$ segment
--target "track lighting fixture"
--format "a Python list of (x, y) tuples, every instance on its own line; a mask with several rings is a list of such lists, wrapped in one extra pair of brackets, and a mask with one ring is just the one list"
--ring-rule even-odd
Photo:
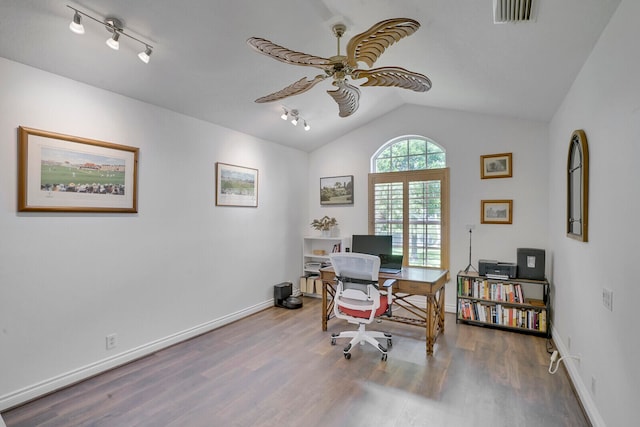
[(297, 126), (299, 122), (303, 123), (305, 131), (309, 131), (311, 128), (307, 122), (304, 118), (300, 116), (299, 110), (295, 109), (289, 109), (283, 106), (283, 112), (280, 117), (283, 120), (287, 121), (290, 119), (292, 125)]
[(82, 15), (105, 26), (106, 30), (113, 34), (106, 40), (106, 44), (111, 48), (115, 50), (119, 50), (119, 40), (120, 36), (124, 36), (141, 44), (144, 46), (144, 50), (138, 54), (139, 59), (144, 63), (148, 63), (153, 50), (153, 46), (125, 32), (122, 22), (116, 18), (110, 17), (103, 19), (96, 18), (74, 7), (68, 5), (66, 6), (74, 11), (73, 19), (69, 26), (70, 30), (77, 34), (84, 34), (84, 27), (82, 24)]

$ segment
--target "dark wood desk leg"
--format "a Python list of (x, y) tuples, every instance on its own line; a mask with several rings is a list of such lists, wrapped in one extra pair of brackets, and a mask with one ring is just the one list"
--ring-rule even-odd
[(438, 297), (439, 303), (438, 305), (439, 309), (439, 329), (440, 333), (444, 333), (445, 329), (445, 288), (444, 286), (440, 289)]
[(322, 281), (322, 309), (321, 313), (322, 317), (322, 331), (326, 331), (327, 329), (327, 320), (328, 316), (327, 309), (327, 284), (323, 279)]

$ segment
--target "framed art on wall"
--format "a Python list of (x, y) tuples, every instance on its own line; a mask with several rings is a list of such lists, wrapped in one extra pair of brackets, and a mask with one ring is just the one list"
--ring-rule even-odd
[(258, 207), (258, 170), (251, 168), (217, 162), (216, 165), (216, 206)]
[(513, 200), (481, 200), (481, 224), (512, 224), (512, 210)]
[(499, 153), (501, 154), (482, 155), (480, 160), (481, 162), (481, 179), (500, 178), (507, 178), (512, 177), (512, 153)]
[(320, 177), (320, 205), (341, 205), (352, 204), (354, 203), (353, 194), (353, 175), (346, 176), (324, 177)]
[(65, 212), (92, 212), (137, 213), (137, 194), (138, 148), (90, 139), (29, 128), (20, 126), (18, 130), (18, 211)]

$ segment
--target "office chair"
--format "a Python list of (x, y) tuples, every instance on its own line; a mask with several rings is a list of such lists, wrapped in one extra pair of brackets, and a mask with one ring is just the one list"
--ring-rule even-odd
[[(366, 342), (372, 345), (382, 353), (382, 360), (387, 361), (387, 348), (392, 346), (392, 335), (387, 333), (374, 331), (366, 331), (365, 325), (372, 323), (374, 318), (385, 314), (391, 316), (392, 296), (392, 286), (396, 279), (387, 279), (383, 285), (386, 294), (382, 294), (378, 288), (378, 276), (380, 264), (380, 258), (376, 256), (357, 253), (331, 253), (330, 258), (336, 277), (336, 290), (334, 298), (334, 313), (336, 317), (358, 325), (358, 331), (343, 331), (338, 334), (333, 333), (331, 337), (331, 344), (335, 346), (337, 338), (352, 338), (348, 345), (343, 349), (345, 359), (351, 359), (351, 350), (356, 343), (364, 344)], [(387, 339), (387, 347), (379, 343), (376, 339)]]

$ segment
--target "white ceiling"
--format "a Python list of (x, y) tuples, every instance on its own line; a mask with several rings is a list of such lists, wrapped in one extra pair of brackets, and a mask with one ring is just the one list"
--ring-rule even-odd
[[(277, 143), (310, 151), (405, 104), (412, 104), (546, 121), (551, 119), (620, 0), (539, 0), (536, 22), (493, 25), (491, 0), (87, 0), (68, 2), (57, 0), (0, 0), (0, 53), (3, 57)], [(341, 54), (349, 38), (382, 20), (397, 17), (415, 18), (422, 26), (416, 33), (389, 47), (374, 66), (395, 65), (427, 75), (433, 81), (433, 88), (424, 94), (397, 88), (361, 87), (360, 109), (351, 117), (339, 118), (337, 105), (325, 91), (333, 88), (328, 79), (303, 94), (269, 104), (255, 104), (254, 99), (280, 89), (303, 77), (314, 77), (320, 70), (284, 64), (253, 51), (245, 43), (250, 36), (262, 37), (293, 50), (327, 58), (336, 54), (336, 42), (330, 27), (339, 21), (347, 25)], [(100, 18), (114, 16), (124, 20), (125, 31), (155, 46), (149, 64), (145, 65), (136, 57), (142, 46), (122, 36), (120, 51), (112, 51), (104, 43), (109, 34), (99, 23), (84, 19), (85, 34), (79, 37), (68, 29), (73, 13), (67, 4)], [(307, 132), (280, 119), (283, 106), (298, 109), (313, 128)]]

